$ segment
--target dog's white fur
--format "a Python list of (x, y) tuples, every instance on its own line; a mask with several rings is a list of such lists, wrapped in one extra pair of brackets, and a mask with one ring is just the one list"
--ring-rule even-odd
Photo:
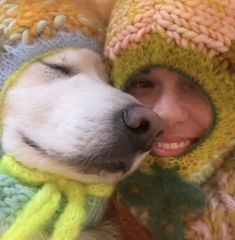
[[(14, 156), (20, 161), (27, 166), (75, 179), (89, 182), (100, 181), (116, 181), (123, 177), (122, 173), (111, 174), (103, 172), (96, 174), (84, 174), (79, 169), (79, 165), (75, 168), (62, 159), (79, 155), (85, 156), (89, 154), (93, 151), (98, 151), (106, 145), (109, 145), (118, 129), (114, 129), (110, 124), (110, 116), (116, 110), (125, 108), (128, 104), (137, 103), (135, 99), (128, 95), (108, 85), (105, 68), (101, 60), (99, 55), (87, 49), (66, 49), (42, 61), (49, 64), (66, 65), (73, 72), (72, 76), (68, 76), (39, 62), (34, 63), (22, 74), (20, 78), (14, 86), (10, 88), (5, 99), (3, 123), (4, 127), (2, 140), (3, 144), (3, 148), (5, 152)], [(22, 135), (30, 139), (43, 149), (48, 150), (45, 152), (41, 152), (25, 143), (22, 138)], [(138, 165), (139, 159), (133, 165), (131, 172)], [(143, 159), (143, 154), (135, 158)], [(52, 157), (54, 152), (57, 157)]]
[[(133, 161), (133, 165), (127, 173), (118, 172), (116, 173), (110, 173), (102, 170), (93, 174), (84, 173), (79, 167), (79, 162), (74, 165), (70, 165), (69, 159), (80, 155), (84, 156), (89, 155), (93, 152), (99, 153), (105, 145), (109, 145), (120, 129), (115, 129), (110, 120), (113, 113), (120, 111), (130, 104), (137, 104), (136, 100), (127, 94), (113, 88), (107, 84), (107, 79), (105, 67), (99, 55), (88, 49), (65, 49), (55, 54), (36, 62), (30, 66), (24, 71), (14, 86), (9, 89), (4, 100), (3, 125), (3, 132), (2, 141), (4, 152), (13, 156), (24, 165), (48, 172), (87, 182), (94, 182), (105, 181), (114, 182), (133, 171), (137, 166), (146, 153), (142, 153), (134, 156), (137, 160)], [(102, 225), (93, 231), (83, 232), (79, 240), (106, 240), (118, 239), (117, 234), (113, 227)], [(49, 66), (54, 65), (65, 66), (71, 71), (71, 75), (65, 75), (62, 71)], [(32, 146), (25, 141), (24, 136), (37, 144), (36, 148)], [(42, 152), (41, 149), (47, 149)]]

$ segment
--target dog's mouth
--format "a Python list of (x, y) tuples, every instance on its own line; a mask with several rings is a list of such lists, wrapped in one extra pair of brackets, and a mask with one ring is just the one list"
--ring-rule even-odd
[(125, 174), (129, 172), (132, 167), (133, 163), (132, 165), (131, 161), (117, 160), (113, 160), (109, 162), (100, 161), (98, 162), (94, 162), (86, 160), (80, 162), (82, 167), (82, 170), (86, 172), (88, 174), (95, 174), (98, 172), (106, 172), (110, 174), (121, 173), (121, 174)]
[(113, 157), (109, 157), (108, 160), (104, 157), (106, 153), (101, 153), (97, 154), (101, 157), (79, 155), (70, 157), (71, 156), (62, 156), (57, 152), (45, 149), (28, 137), (22, 134), (22, 139), (25, 144), (44, 155), (53, 159), (58, 162), (74, 168), (77, 172), (85, 174), (93, 174), (98, 175), (107, 173), (110, 174), (116, 174), (116, 173), (120, 174), (125, 175), (131, 170), (133, 165), (135, 161), (135, 157), (134, 154), (129, 154), (128, 156), (124, 156), (117, 158)]

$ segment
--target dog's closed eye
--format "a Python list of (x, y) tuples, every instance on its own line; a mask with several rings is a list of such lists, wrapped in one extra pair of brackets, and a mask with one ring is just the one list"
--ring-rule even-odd
[(68, 76), (72, 76), (76, 74), (74, 72), (71, 68), (71, 67), (61, 64), (54, 63), (50, 63), (43, 61), (41, 61), (39, 62), (46, 66), (63, 74)]

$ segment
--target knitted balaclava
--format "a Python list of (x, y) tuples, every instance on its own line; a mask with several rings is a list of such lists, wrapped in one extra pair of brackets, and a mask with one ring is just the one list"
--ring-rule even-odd
[[(149, 209), (151, 230), (156, 239), (231, 239), (235, 236), (233, 232), (235, 192), (233, 185), (235, 175), (233, 161), (233, 155), (235, 148), (235, 53), (235, 5), (233, 1), (203, 0), (186, 1), (182, 0), (163, 0), (159, 1), (151, 0), (144, 1), (140, 0), (132, 1), (118, 0), (113, 11), (107, 33), (105, 52), (110, 61), (112, 68), (112, 77), (115, 86), (124, 90), (129, 80), (141, 70), (154, 66), (177, 72), (187, 77), (199, 85), (210, 101), (213, 111), (213, 121), (212, 125), (190, 152), (180, 156), (164, 159), (148, 156), (144, 162), (143, 167), (144, 171), (138, 172), (121, 184), (120, 189), (123, 195), (132, 205)], [(196, 216), (192, 215), (191, 210), (200, 209), (206, 203), (200, 188), (194, 183), (202, 185), (207, 197), (207, 209)], [(190, 210), (190, 214), (185, 221), (185, 232), (183, 235), (183, 226), (180, 222), (182, 218), (182, 209)], [(145, 175), (150, 166), (152, 171)], [(210, 180), (210, 176), (216, 176)]]
[[(95, 226), (101, 219), (107, 199), (112, 192), (112, 186), (107, 184), (86, 184), (50, 174), (40, 172), (34, 169), (30, 169), (19, 164), (13, 157), (4, 155), (0, 162), (0, 239), (31, 239), (32, 236), (38, 239), (62, 239), (72, 240), (78, 236), (81, 230), (88, 226)], [(63, 0), (4, 0), (0, 2), (0, 65), (1, 115), (2, 113), (3, 100), (7, 90), (16, 82), (21, 74), (28, 66), (44, 57), (53, 54), (63, 48), (87, 48), (96, 52), (100, 53), (101, 45), (101, 28), (80, 12), (79, 8), (75, 1)]]
[(184, 156), (175, 157), (162, 161), (158, 158), (145, 160), (145, 164), (157, 163), (165, 167), (179, 167), (180, 175), (195, 182), (202, 182), (216, 170), (231, 153), (234, 149), (235, 128), (235, 100), (234, 96), (235, 70), (234, 62), (235, 46), (235, 6), (233, 1), (219, 1), (215, 0), (203, 1), (199, 0), (193, 1), (121, 1), (117, 1), (108, 29), (105, 53), (112, 63), (112, 73), (114, 84), (118, 87), (124, 89), (129, 79), (140, 70), (150, 66), (158, 66), (184, 74), (200, 85), (209, 98), (214, 111), (214, 121), (212, 127), (198, 145), (189, 153)]

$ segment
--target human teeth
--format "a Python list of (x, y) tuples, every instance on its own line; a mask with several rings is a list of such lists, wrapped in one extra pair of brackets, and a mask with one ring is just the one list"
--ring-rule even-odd
[(174, 149), (174, 150), (186, 147), (186, 146), (190, 145), (190, 140), (184, 140), (186, 141), (176, 142), (171, 143), (161, 142), (157, 142), (157, 146), (160, 148), (165, 149)]
[(170, 146), (171, 149), (178, 149), (178, 143), (171, 143)]
[(162, 146), (163, 147), (161, 148), (170, 149), (170, 144), (168, 143), (163, 143)]

